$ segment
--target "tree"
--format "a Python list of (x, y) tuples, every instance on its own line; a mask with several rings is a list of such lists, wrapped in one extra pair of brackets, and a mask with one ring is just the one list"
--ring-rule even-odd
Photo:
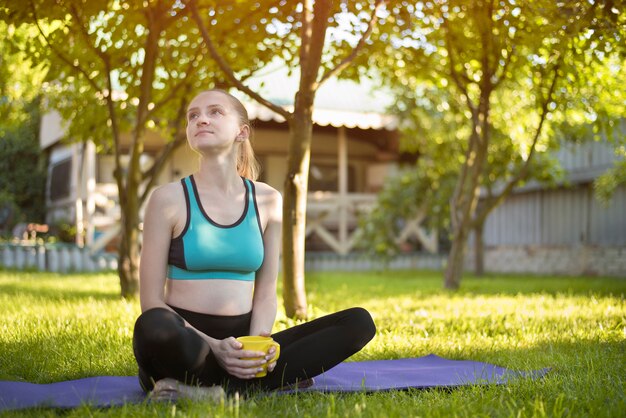
[[(245, 85), (243, 77), (232, 67), (232, 61), (227, 59), (218, 51), (213, 32), (219, 25), (210, 8), (205, 12), (198, 0), (188, 0), (184, 3), (188, 5), (211, 55), (227, 78), (228, 82), (250, 97), (284, 117), (288, 124), (290, 133), (287, 176), (284, 185), (283, 230), (283, 296), (286, 313), (289, 317), (306, 318), (307, 312), (304, 273), (305, 218), (311, 143), (313, 106), (317, 90), (328, 79), (337, 75), (348, 66), (362, 49), (374, 27), (383, 4), (382, 0), (337, 4), (331, 0), (279, 1), (256, 2), (254, 7), (268, 11), (260, 14), (259, 23), (251, 26), (253, 30), (263, 31), (266, 35), (262, 46), (263, 50), (269, 50), (289, 64), (291, 69), (298, 69), (300, 73), (299, 87), (294, 98), (293, 111), (289, 111), (265, 98)], [(329, 30), (340, 31), (339, 13), (349, 14), (354, 20), (346, 24), (350, 33), (359, 39), (353, 44), (341, 39), (331, 45), (326, 42)]]
[[(9, 1), (0, 10), (1, 19), (16, 27), (34, 28), (38, 33), (24, 49), (36, 62), (46, 58), (50, 63), (45, 92), (51, 108), (58, 110), (69, 123), (67, 137), (79, 141), (94, 140), (100, 152), (112, 152), (115, 157), (115, 173), (122, 215), (119, 254), (119, 272), (122, 297), (134, 297), (138, 291), (138, 262), (140, 247), (140, 209), (171, 153), (184, 143), (184, 120), (189, 92), (211, 78), (210, 66), (204, 66), (205, 73), (198, 73), (199, 64), (204, 52), (201, 46), (187, 34), (187, 25), (182, 18), (186, 12), (175, 4), (162, 0), (147, 2), (91, 2), (80, 0), (32, 0), (26, 1)], [(143, 152), (146, 131), (156, 132), (168, 141), (147, 170), (142, 171), (139, 161)], [(122, 155), (129, 155), (127, 167), (122, 162)]]
[[(391, 111), (403, 121), (401, 133), (401, 151), (417, 156), (417, 163), (402, 166), (400, 174), (386, 181), (384, 188), (379, 194), (375, 208), (361, 220), (360, 224), (363, 234), (361, 241), (362, 247), (373, 255), (389, 261), (400, 252), (397, 238), (400, 233), (400, 226), (410, 219), (427, 214), (426, 221), (430, 227), (439, 231), (444, 238), (450, 229), (450, 217), (449, 204), (460, 169), (459, 156), (462, 152), (467, 133), (467, 128), (462, 109), (449, 92), (441, 89), (426, 80), (421, 80), (413, 88), (392, 86), (397, 100)], [(519, 153), (513, 143), (498, 130), (494, 130), (493, 138), (483, 176), (483, 199), (492, 196), (499, 186), (499, 179), (506, 178), (508, 172), (516, 162), (515, 156)], [(546, 184), (552, 184), (561, 179), (563, 173), (556, 160), (541, 152), (535, 158), (529, 170), (527, 181), (533, 180)], [(477, 275), (483, 274), (481, 236), (484, 218), (473, 225), (476, 251), (474, 268)], [(448, 244), (444, 239), (444, 247)]]
[[(414, 91), (421, 85), (442, 95), (438, 99), (435, 94), (417, 95), (416, 107), (449, 114), (448, 120), (454, 120), (459, 129), (443, 135), (424, 133), (423, 142), (439, 138), (440, 146), (447, 139), (460, 140), (456, 146), (462, 147), (446, 161), (458, 161), (458, 176), (450, 202), (452, 244), (445, 272), (444, 286), (453, 289), (458, 288), (463, 270), (466, 244), (472, 229), (480, 231), (488, 214), (510, 194), (513, 188), (528, 180), (536, 164), (550, 162), (545, 158), (537, 158), (538, 153), (554, 146), (558, 125), (572, 112), (581, 110), (570, 100), (577, 92), (572, 86), (585, 84), (587, 91), (594, 90), (579, 76), (590, 60), (598, 61), (604, 66), (619, 49), (617, 45), (624, 39), (617, 23), (616, 8), (608, 3), (579, 1), (555, 2), (547, 0), (509, 1), (479, 0), (471, 2), (445, 1), (403, 2), (392, 9), (389, 26), (383, 26), (391, 41), (378, 60), (383, 77)], [(586, 121), (605, 119), (598, 110), (582, 118)], [(494, 164), (497, 158), (503, 158), (499, 164)], [(481, 190), (487, 195), (480, 199)]]

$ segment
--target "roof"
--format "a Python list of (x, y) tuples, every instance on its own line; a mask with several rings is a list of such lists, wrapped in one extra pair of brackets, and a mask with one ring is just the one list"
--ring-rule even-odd
[[(395, 130), (398, 125), (397, 117), (386, 112), (393, 102), (393, 95), (374, 85), (372, 81), (365, 79), (358, 83), (354, 81), (331, 78), (321, 85), (316, 94), (313, 116), (313, 122), (318, 125), (327, 126), (383, 130)], [(292, 110), (294, 98), (298, 88), (299, 79), (297, 73), (288, 74), (288, 70), (284, 65), (276, 64), (263, 75), (252, 77), (247, 82), (248, 86), (271, 102), (281, 106), (287, 110)], [(250, 118), (266, 121), (284, 122), (284, 118), (280, 115), (244, 95), (233, 92), (241, 98), (249, 113)]]
[[(394, 130), (397, 126), (397, 116), (371, 112), (329, 109), (324, 109), (315, 107), (313, 113), (313, 122), (318, 125), (325, 126), (341, 127), (367, 129), (384, 130)], [(245, 106), (248, 111), (250, 119), (254, 120), (284, 122), (285, 120), (281, 115), (256, 102), (246, 101)], [(292, 110), (294, 106), (285, 106), (285, 109)]]

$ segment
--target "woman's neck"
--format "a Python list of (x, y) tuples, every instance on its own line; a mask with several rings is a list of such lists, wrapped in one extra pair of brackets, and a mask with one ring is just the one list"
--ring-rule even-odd
[(242, 187), (241, 179), (237, 171), (236, 164), (232, 158), (225, 158), (221, 157), (209, 158), (205, 157), (201, 158), (198, 172), (194, 174), (194, 178), (198, 187), (205, 189), (210, 189), (227, 194), (238, 192)]

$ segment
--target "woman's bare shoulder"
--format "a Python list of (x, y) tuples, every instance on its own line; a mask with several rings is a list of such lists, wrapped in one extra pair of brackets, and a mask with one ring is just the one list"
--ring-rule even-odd
[(256, 195), (261, 198), (265, 200), (274, 201), (282, 201), (282, 197), (280, 192), (271, 186), (266, 183), (258, 181), (255, 181), (254, 183), (256, 191)]
[(280, 222), (282, 218), (282, 196), (278, 190), (267, 184), (262, 182), (254, 182), (255, 186), (257, 203), (263, 219), (265, 219), (264, 226), (268, 220), (276, 221)]
[(176, 181), (157, 186), (151, 193), (149, 202), (149, 206), (157, 207), (161, 209), (178, 207), (185, 202), (183, 189), (181, 185), (180, 181)]

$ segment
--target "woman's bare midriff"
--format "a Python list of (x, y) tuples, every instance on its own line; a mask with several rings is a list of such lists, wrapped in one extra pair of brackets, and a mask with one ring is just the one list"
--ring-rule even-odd
[(194, 312), (228, 316), (246, 314), (252, 310), (252, 302), (254, 282), (246, 281), (214, 279), (202, 280), (178, 280), (166, 279), (165, 302), (170, 305)]

